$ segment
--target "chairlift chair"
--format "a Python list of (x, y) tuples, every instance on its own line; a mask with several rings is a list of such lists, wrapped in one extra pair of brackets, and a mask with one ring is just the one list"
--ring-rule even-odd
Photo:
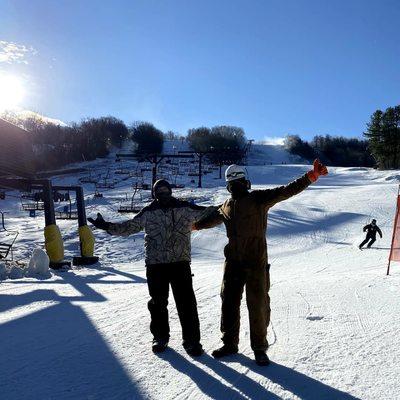
[(18, 236), (20, 232), (16, 231), (10, 231), (6, 229), (5, 224), (4, 212), (0, 212), (1, 217), (0, 234), (0, 260), (5, 261), (13, 261), (13, 247)]
[(80, 183), (89, 183), (96, 184), (98, 180), (92, 175), (92, 171), (90, 168), (89, 173), (89, 175), (87, 176), (82, 177), (78, 179)]
[[(137, 183), (136, 185), (129, 205), (122, 205), (118, 208), (118, 212), (121, 213), (137, 213), (144, 207), (143, 200), (141, 193), (141, 189)], [(137, 197), (138, 195), (139, 199)]]
[(68, 204), (63, 206), (63, 210), (61, 211), (55, 211), (55, 215), (56, 219), (63, 220), (77, 220), (78, 218), (78, 212), (72, 210), (72, 203), (70, 193), (68, 190), (64, 195), (58, 192), (53, 192), (53, 196), (54, 198), (57, 193), (59, 199), (60, 197), (62, 202), (68, 202)]
[(23, 193), (21, 196), (21, 202), (22, 210), (27, 211), (34, 211), (38, 210), (40, 211), (44, 210), (44, 203), (42, 193), (38, 191), (34, 191), (27, 193)]
[(114, 174), (119, 175), (129, 175), (131, 171), (127, 168), (126, 163), (121, 164), (120, 166), (119, 164), (119, 168), (114, 171)]
[(96, 189), (114, 189), (115, 187), (115, 181), (109, 181), (107, 177), (106, 177), (101, 181), (96, 183), (95, 186)]

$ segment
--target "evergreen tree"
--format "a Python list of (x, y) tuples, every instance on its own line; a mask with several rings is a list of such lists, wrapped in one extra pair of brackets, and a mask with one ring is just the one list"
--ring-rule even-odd
[(369, 148), (380, 169), (400, 168), (400, 159), (399, 155), (400, 147), (400, 106), (386, 108), (385, 112), (379, 110), (375, 111), (371, 117), (370, 121), (367, 125), (367, 131), (363, 134), (368, 138), (369, 144)]

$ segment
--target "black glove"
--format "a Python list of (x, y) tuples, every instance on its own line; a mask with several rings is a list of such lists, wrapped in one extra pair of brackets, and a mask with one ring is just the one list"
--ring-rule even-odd
[(98, 212), (96, 220), (92, 219), (94, 218), (88, 218), (88, 221), (93, 224), (96, 228), (100, 229), (105, 230), (107, 231), (109, 228), (111, 223), (104, 220), (101, 214), (99, 213)]

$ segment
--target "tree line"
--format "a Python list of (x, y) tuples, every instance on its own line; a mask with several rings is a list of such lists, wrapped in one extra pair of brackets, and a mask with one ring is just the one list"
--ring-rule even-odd
[(285, 138), (284, 145), (289, 152), (309, 161), (318, 156), (324, 162), (334, 166), (355, 166), (376, 167), (380, 169), (400, 169), (400, 105), (393, 107), (388, 107), (385, 111), (377, 110), (371, 115), (370, 120), (367, 124), (367, 130), (363, 133), (364, 139), (324, 136), (315, 136), (310, 142), (303, 140), (297, 135), (290, 135)]
[(243, 129), (229, 126), (221, 126), (210, 128), (198, 128), (189, 130), (187, 138), (171, 131), (165, 133), (148, 122), (135, 122), (128, 126), (121, 120), (112, 116), (84, 119), (78, 123), (72, 123), (68, 125), (62, 125), (47, 121), (38, 114), (24, 116), (11, 112), (5, 112), (1, 117), (27, 130), (31, 137), (35, 158), (35, 166), (38, 171), (46, 171), (61, 168), (71, 163), (91, 160), (108, 155), (113, 147), (121, 147), (127, 140), (132, 142), (132, 150), (138, 157), (153, 154), (160, 154), (163, 150), (164, 140), (188, 140), (190, 147), (195, 151), (209, 151), (211, 161), (226, 161), (239, 162), (242, 149), (246, 141)]
[(297, 155), (306, 160), (311, 161), (316, 158), (329, 165), (335, 166), (352, 167), (374, 167), (375, 161), (369, 150), (369, 144), (367, 140), (353, 138), (337, 137), (317, 135), (309, 142), (301, 139), (298, 135), (288, 135), (285, 139), (284, 144), (285, 148), (292, 154)]
[(36, 170), (41, 171), (46, 171), (60, 168), (71, 163), (83, 161), (93, 160), (99, 157), (105, 157), (113, 146), (121, 147), (122, 143), (130, 136), (129, 130), (123, 121), (111, 116), (96, 118), (87, 118), (78, 123), (73, 123), (69, 126), (56, 124), (45, 119), (38, 115), (29, 116), (25, 118), (13, 113), (8, 112), (1, 117), (27, 130), (31, 137), (35, 159), (34, 161)]
[[(15, 113), (5, 112), (1, 117), (27, 130), (31, 136), (38, 170), (50, 170), (62, 167), (70, 163), (93, 160), (108, 155), (112, 147), (121, 147), (126, 140), (132, 141), (132, 150), (139, 156), (162, 153), (164, 140), (186, 140), (193, 151), (206, 153), (210, 161), (216, 164), (242, 163), (246, 154), (247, 139), (244, 130), (240, 127), (224, 125), (189, 129), (186, 137), (172, 131), (164, 132), (148, 122), (136, 122), (128, 126), (121, 120), (112, 116), (84, 119), (78, 123), (73, 123), (67, 126), (55, 124), (35, 114), (28, 117), (22, 117)], [(291, 153), (310, 161), (317, 157), (327, 164), (335, 166), (362, 166), (369, 167), (376, 166), (383, 169), (400, 168), (400, 106), (388, 107), (385, 111), (378, 110), (373, 113), (363, 139), (316, 135), (311, 141), (302, 140), (298, 135), (288, 135), (285, 139), (284, 146)]]

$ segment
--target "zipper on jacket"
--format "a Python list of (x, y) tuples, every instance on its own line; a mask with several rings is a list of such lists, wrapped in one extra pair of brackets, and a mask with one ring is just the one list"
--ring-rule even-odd
[(233, 219), (234, 223), (233, 224), (234, 228), (235, 240), (235, 250), (237, 256), (238, 254), (238, 244), (237, 246), (238, 238), (237, 233), (236, 216), (236, 200), (233, 200)]

